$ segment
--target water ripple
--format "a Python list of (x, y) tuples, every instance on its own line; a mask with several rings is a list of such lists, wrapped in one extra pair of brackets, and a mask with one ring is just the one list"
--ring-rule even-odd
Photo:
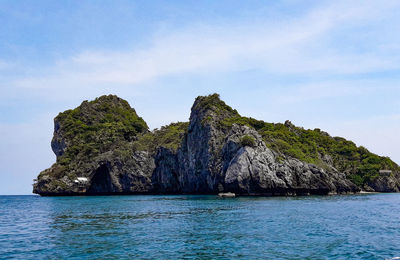
[(215, 196), (115, 196), (43, 198), (35, 196), (0, 196), (0, 259), (58, 259), (62, 258), (80, 259), (84, 258), (127, 259), (265, 259), (330, 259), (334, 258), (371, 259), (383, 259), (398, 256), (400, 243), (400, 194), (376, 194), (372, 195), (337, 196), (318, 196), (289, 198), (243, 197), (231, 199), (222, 199)]

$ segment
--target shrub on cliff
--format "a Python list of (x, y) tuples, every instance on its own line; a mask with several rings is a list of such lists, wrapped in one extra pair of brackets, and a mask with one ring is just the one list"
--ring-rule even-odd
[(163, 147), (172, 150), (176, 151), (179, 147), (186, 132), (188, 128), (189, 122), (178, 122), (176, 123), (172, 123), (166, 126), (163, 126), (159, 129), (155, 129), (154, 131), (146, 133), (138, 137), (138, 138), (133, 144), (134, 150), (140, 150), (153, 152), (159, 147)]
[(235, 115), (239, 115), (237, 111), (237, 110), (232, 108), (223, 101), (220, 98), (219, 94), (214, 94), (206, 96), (201, 96), (197, 97), (195, 102), (196, 106), (196, 109), (204, 111), (210, 110), (215, 112), (218, 115), (222, 114)]
[(254, 137), (248, 135), (244, 135), (246, 136), (241, 137), (240, 141), (242, 146), (247, 146), (254, 147), (256, 144)]

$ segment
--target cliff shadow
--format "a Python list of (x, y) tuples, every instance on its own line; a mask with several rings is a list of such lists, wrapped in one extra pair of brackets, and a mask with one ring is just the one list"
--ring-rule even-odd
[(103, 163), (96, 171), (93, 177), (92, 178), (91, 183), (87, 191), (88, 194), (109, 194), (113, 193), (113, 187), (111, 178), (110, 174), (110, 170), (108, 166), (104, 164)]

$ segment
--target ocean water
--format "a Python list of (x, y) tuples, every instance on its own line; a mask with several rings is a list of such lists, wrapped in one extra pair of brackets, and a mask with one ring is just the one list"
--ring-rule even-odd
[(0, 196), (0, 259), (203, 259), (382, 259), (400, 256), (400, 194), (369, 194), (363, 195), (293, 197), (255, 197), (221, 198), (214, 196), (116, 196), (78, 197)]

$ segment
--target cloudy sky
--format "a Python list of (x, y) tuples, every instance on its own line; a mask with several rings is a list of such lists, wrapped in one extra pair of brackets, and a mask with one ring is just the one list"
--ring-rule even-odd
[(152, 129), (174, 121), (187, 121), (194, 97), (217, 92), (230, 105), (246, 116), (250, 116), (270, 122), (282, 122), (288, 119), (297, 125), (307, 128), (320, 128), (335, 136), (342, 136), (368, 148), (373, 152), (390, 157), (400, 163), (400, 19), (400, 1), (309, 1), (305, 0), (279, 1), (197, 1), (44, 1), (2, 0), (0, 4), (0, 174), (0, 194), (30, 194), (32, 181), (39, 172), (56, 161), (50, 147), (53, 128), (53, 118), (61, 111), (78, 106), (82, 100), (90, 100), (102, 94), (116, 94), (127, 100), (148, 123)]

